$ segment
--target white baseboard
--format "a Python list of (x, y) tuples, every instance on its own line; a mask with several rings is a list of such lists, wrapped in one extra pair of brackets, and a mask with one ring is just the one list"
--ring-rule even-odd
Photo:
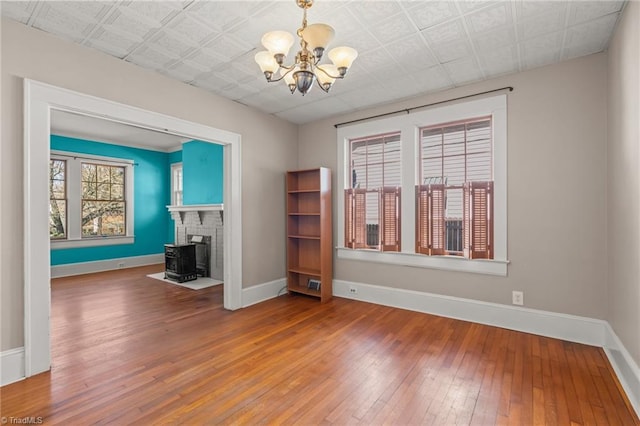
[[(596, 346), (603, 346), (605, 333), (605, 321), (590, 318), (486, 302), (434, 294), (338, 280), (333, 280), (333, 292), (334, 296), (358, 300), (415, 311), (494, 326)], [(357, 293), (351, 293), (349, 288), (354, 288)]]
[(23, 347), (12, 349), (6, 351), (0, 352), (0, 386), (2, 386), (21, 380), (25, 378), (25, 356)]
[(98, 272), (156, 264), (164, 263), (164, 254), (153, 254), (148, 255), (128, 257), (96, 261), (75, 263), (51, 266), (51, 278), (63, 277)]
[(414, 291), (339, 280), (333, 280), (333, 296), (362, 301), (478, 323), (595, 346), (602, 347), (614, 369), (619, 380), (636, 412), (640, 417), (640, 370), (607, 321), (571, 315), (460, 298)]
[(273, 281), (242, 289), (242, 306), (243, 308), (277, 297), (282, 288), (286, 286), (286, 278), (282, 278)]
[(604, 347), (605, 352), (618, 378), (638, 416), (640, 417), (640, 369), (633, 359), (608, 322), (606, 325), (606, 341)]

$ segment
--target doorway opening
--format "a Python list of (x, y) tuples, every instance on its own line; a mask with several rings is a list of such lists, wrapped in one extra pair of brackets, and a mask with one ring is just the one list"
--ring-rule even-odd
[(50, 315), (51, 309), (50, 266), (50, 245), (48, 225), (49, 199), (48, 175), (50, 154), (50, 119), (52, 110), (59, 110), (181, 136), (190, 139), (220, 144), (224, 146), (224, 190), (223, 200), (225, 216), (223, 235), (224, 257), (224, 308), (232, 310), (242, 307), (241, 186), (241, 137), (237, 134), (154, 112), (60, 88), (32, 80), (24, 79), (24, 125), (25, 145), (24, 168), (25, 196), (24, 200), (25, 222), (24, 236), (25, 324), (25, 376), (28, 377), (51, 369), (51, 334)]

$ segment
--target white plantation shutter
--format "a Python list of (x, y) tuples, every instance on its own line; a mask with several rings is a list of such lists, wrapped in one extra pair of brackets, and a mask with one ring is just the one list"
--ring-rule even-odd
[(445, 254), (445, 186), (442, 184), (433, 184), (429, 185), (416, 185), (416, 252), (429, 255), (441, 255)]

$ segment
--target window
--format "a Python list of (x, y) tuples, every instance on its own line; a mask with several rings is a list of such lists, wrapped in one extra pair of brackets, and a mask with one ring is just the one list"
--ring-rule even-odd
[(171, 189), (172, 193), (171, 204), (175, 206), (183, 205), (183, 172), (182, 163), (176, 163), (171, 165), (171, 174), (172, 178), (171, 183)]
[(400, 133), (394, 133), (350, 140), (350, 173), (351, 181), (350, 188), (345, 189), (345, 208), (346, 224), (345, 247), (375, 249), (383, 251), (400, 251), (400, 196), (401, 192)]
[(78, 154), (53, 151), (50, 157), (50, 213), (49, 217), (51, 245), (52, 249), (133, 243), (133, 163), (129, 161), (82, 154), (80, 158)]
[(420, 129), (419, 158), (419, 181), (416, 187), (416, 215), (417, 219), (416, 252), (429, 255), (457, 255), (469, 258), (493, 259), (493, 214), (492, 121), (491, 117), (480, 117), (459, 122), (435, 125)]
[(66, 160), (52, 160), (50, 162), (49, 182), (50, 204), (49, 226), (51, 239), (62, 239), (66, 238), (67, 219), (66, 180)]
[[(338, 211), (343, 212), (337, 216), (338, 259), (365, 261), (417, 267), (498, 275), (507, 275), (507, 99), (504, 94), (422, 110), (339, 127), (337, 131), (338, 156), (337, 185), (344, 190), (345, 195), (336, 199)], [(396, 196), (394, 201), (385, 200), (382, 194), (387, 187), (394, 188)], [(388, 229), (397, 239), (397, 245), (388, 244)], [(392, 151), (397, 153), (394, 159), (389, 158)], [(385, 178), (376, 180), (376, 174)]]
[(82, 163), (81, 167), (82, 171), (81, 177), (82, 187), (82, 237), (109, 236), (121, 236), (126, 234), (125, 230), (126, 216), (124, 193), (125, 195), (125, 167), (121, 166), (87, 163)]

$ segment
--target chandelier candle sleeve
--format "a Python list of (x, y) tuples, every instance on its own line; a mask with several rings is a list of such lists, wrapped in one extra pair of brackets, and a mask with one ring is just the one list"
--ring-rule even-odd
[[(282, 80), (286, 83), (292, 94), (298, 91), (303, 95), (309, 92), (315, 82), (325, 92), (329, 92), (336, 79), (343, 79), (358, 54), (356, 50), (350, 47), (343, 46), (332, 49), (328, 55), (333, 64), (319, 64), (328, 45), (333, 39), (335, 32), (331, 26), (322, 23), (307, 25), (307, 10), (313, 5), (313, 0), (296, 0), (296, 4), (303, 9), (303, 15), (302, 26), (296, 32), (299, 39), (300, 50), (296, 53), (294, 61), (289, 65), (284, 63), (295, 40), (291, 34), (285, 31), (272, 31), (264, 34), (261, 41), (267, 51), (258, 52), (255, 56), (255, 60), (268, 82), (276, 82)], [(279, 70), (279, 75), (275, 72)]]

